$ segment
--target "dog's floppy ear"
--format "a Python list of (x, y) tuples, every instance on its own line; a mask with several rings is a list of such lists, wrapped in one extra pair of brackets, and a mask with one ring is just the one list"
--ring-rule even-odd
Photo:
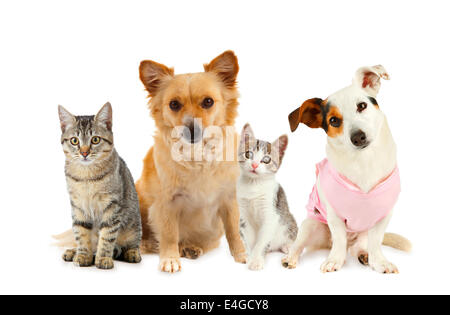
[(353, 84), (358, 86), (367, 92), (369, 96), (374, 97), (378, 94), (381, 85), (380, 78), (387, 80), (391, 78), (382, 65), (379, 65), (371, 67), (363, 67), (358, 69), (353, 80)]
[(302, 106), (297, 109), (289, 115), (289, 120), (291, 131), (293, 132), (297, 129), (299, 124), (303, 123), (311, 128), (318, 128), (322, 126), (322, 104), (323, 100), (319, 98), (314, 98), (306, 101), (302, 104)]
[(173, 68), (169, 68), (166, 66), (150, 60), (145, 60), (141, 62), (139, 69), (140, 78), (145, 87), (151, 96), (154, 96), (160, 87), (162, 82), (169, 77), (173, 77), (174, 73)]
[(205, 72), (211, 72), (216, 74), (224, 83), (226, 87), (231, 88), (235, 87), (236, 83), (236, 80), (239, 70), (238, 60), (236, 56), (233, 51), (230, 50), (225, 52), (218, 56), (209, 63), (204, 65)]

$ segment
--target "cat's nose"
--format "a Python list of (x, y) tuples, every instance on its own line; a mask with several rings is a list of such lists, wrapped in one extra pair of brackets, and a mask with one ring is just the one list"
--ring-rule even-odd
[(254, 162), (253, 162), (251, 166), (252, 166), (253, 169), (257, 169), (259, 165), (258, 163)]
[(89, 155), (90, 151), (88, 146), (82, 146), (80, 149), (80, 153), (84, 158), (85, 156), (85, 158)]

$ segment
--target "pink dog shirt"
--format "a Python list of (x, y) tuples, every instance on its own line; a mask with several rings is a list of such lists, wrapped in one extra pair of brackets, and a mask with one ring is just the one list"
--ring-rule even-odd
[[(316, 165), (316, 176), (320, 178), (320, 182), (321, 188), (328, 201), (338, 215), (346, 224), (348, 232), (361, 232), (369, 230), (390, 213), (394, 206), (398, 198), (400, 191), (400, 180), (399, 171), (397, 166), (391, 175), (367, 193), (362, 192), (358, 187), (337, 172), (332, 166), (326, 158), (323, 161)], [(308, 206), (307, 204), (308, 217), (312, 218), (327, 224), (327, 216), (325, 204), (320, 199), (316, 183), (310, 196)]]

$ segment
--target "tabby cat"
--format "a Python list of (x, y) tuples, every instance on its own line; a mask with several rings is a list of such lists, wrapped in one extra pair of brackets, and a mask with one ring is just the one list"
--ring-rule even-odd
[(120, 158), (114, 147), (112, 128), (112, 107), (107, 102), (95, 116), (74, 116), (60, 105), (58, 109), (62, 132), (61, 141), (66, 158), (65, 167), (65, 173), (72, 209), (73, 231), (77, 248), (67, 250), (63, 256), (64, 261), (73, 262), (79, 266), (84, 267), (94, 265), (100, 269), (110, 269), (114, 267), (113, 258), (131, 263), (139, 263), (141, 259), (139, 248), (142, 236), (141, 220), (138, 199), (132, 176), (124, 161)]
[(298, 228), (295, 220), (289, 209), (285, 192), (274, 176), (279, 169), (287, 147), (288, 139), (285, 134), (272, 143), (256, 139), (251, 128), (247, 123), (243, 130), (239, 147), (239, 158), (241, 173), (237, 186), (237, 196), (241, 217), (240, 228), (241, 236), (246, 246), (248, 257), (248, 267), (252, 270), (262, 270), (264, 266), (265, 253), (272, 251), (282, 251), (286, 253), (291, 243), (296, 239)]

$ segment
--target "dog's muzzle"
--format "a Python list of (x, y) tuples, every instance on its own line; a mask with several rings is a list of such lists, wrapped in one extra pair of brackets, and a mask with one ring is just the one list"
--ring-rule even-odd
[(192, 122), (185, 126), (184, 127), (183, 134), (183, 138), (192, 144), (198, 143), (202, 138), (202, 131), (201, 127), (196, 124), (195, 122)]
[(359, 149), (363, 149), (367, 147), (370, 143), (367, 139), (367, 137), (365, 133), (361, 130), (358, 130), (352, 133), (350, 138), (353, 145)]

